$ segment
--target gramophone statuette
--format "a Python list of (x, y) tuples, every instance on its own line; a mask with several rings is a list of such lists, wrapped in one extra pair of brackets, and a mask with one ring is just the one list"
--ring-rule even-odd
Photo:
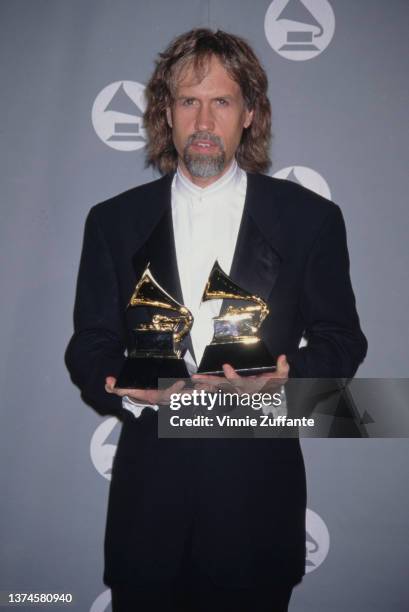
[[(129, 388), (157, 388), (157, 382), (159, 378), (185, 378), (189, 376), (182, 354), (181, 341), (190, 330), (193, 323), (193, 316), (187, 308), (178, 302), (164, 290), (154, 278), (148, 264), (136, 286), (128, 304), (128, 308), (143, 307), (153, 311), (150, 321), (138, 324), (132, 329), (130, 345), (128, 347), (128, 356), (116, 383), (116, 387)], [(165, 314), (159, 311), (167, 311)]]
[(216, 260), (211, 272), (202, 297), (202, 301), (217, 299), (238, 301), (238, 305), (229, 305), (223, 314), (213, 318), (214, 324), (214, 335), (211, 343), (206, 348), (198, 370), (199, 373), (223, 375), (223, 363), (229, 363), (242, 375), (251, 375), (275, 370), (275, 361), (268, 351), (264, 343), (258, 335), (261, 325), (269, 312), (266, 302), (261, 298), (243, 289), (233, 282), (223, 271)]

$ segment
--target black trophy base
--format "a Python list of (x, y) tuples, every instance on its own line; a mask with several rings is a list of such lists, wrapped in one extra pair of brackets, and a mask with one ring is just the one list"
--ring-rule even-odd
[(254, 344), (234, 343), (229, 343), (211, 344), (206, 347), (201, 361), (197, 373), (216, 375), (223, 375), (224, 373), (222, 368), (223, 364), (230, 364), (241, 376), (248, 376), (276, 371), (275, 360), (268, 351), (263, 341), (260, 340)]
[(163, 378), (170, 378), (181, 379), (190, 378), (184, 359), (180, 358), (152, 357), (128, 357), (119, 375), (115, 386), (119, 388), (158, 389), (158, 379)]

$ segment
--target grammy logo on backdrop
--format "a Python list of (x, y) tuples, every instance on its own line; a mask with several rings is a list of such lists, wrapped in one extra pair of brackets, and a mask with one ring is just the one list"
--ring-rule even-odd
[(313, 43), (313, 38), (322, 36), (324, 31), (321, 24), (304, 5), (298, 0), (290, 0), (279, 15), (277, 20), (288, 20), (298, 27), (286, 31), (286, 43), (280, 47), (279, 51), (319, 51), (319, 48)]

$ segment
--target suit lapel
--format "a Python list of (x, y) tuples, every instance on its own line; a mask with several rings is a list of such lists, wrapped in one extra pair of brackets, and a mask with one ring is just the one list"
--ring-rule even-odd
[[(184, 303), (177, 263), (171, 204), (171, 192), (172, 176), (166, 176), (159, 182), (160, 184), (147, 205), (151, 207), (150, 214), (150, 234), (143, 242), (142, 246), (138, 249), (133, 258), (134, 268), (137, 273), (137, 279), (141, 276), (144, 268), (149, 263), (152, 274), (158, 283), (180, 304)], [(189, 349), (194, 358), (194, 352), (190, 334), (188, 334), (182, 343), (183, 348)]]
[[(275, 283), (279, 272), (282, 257), (279, 251), (279, 237), (280, 231), (278, 203), (272, 199), (271, 192), (267, 193), (260, 183), (259, 175), (247, 174), (247, 190), (243, 214), (231, 268), (229, 275), (236, 284), (267, 301)], [(221, 310), (226, 310), (227, 304), (226, 300)]]
[(169, 203), (147, 241), (145, 245), (147, 259), (150, 263), (150, 268), (157, 282), (176, 300), (180, 303), (183, 303), (183, 299), (180, 281), (177, 264), (171, 207)]

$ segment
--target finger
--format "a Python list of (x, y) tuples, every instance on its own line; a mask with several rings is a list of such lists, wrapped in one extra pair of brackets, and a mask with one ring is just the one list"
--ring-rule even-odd
[[(166, 389), (161, 390), (157, 390), (154, 401), (152, 397), (151, 398), (153, 403), (162, 404), (166, 404), (169, 402), (170, 398), (173, 394), (177, 394), (181, 392), (181, 391), (185, 386), (185, 381), (179, 380)], [(188, 394), (188, 391), (184, 392)]]
[(107, 392), (118, 395), (120, 397), (128, 396), (130, 398), (137, 401), (142, 400), (148, 400), (148, 394), (152, 392), (152, 390), (148, 390), (131, 388), (115, 388)]
[(183, 389), (185, 386), (185, 381), (181, 380), (176, 382), (170, 387), (169, 391), (170, 390), (177, 391)]
[(212, 375), (200, 374), (196, 374), (192, 376), (192, 380), (196, 383), (201, 384), (199, 383), (208, 384), (213, 384), (217, 385), (218, 384), (223, 380), (223, 376)]
[(107, 392), (112, 392), (112, 390), (115, 386), (116, 382), (116, 378), (112, 376), (108, 376), (105, 380), (105, 388)]
[(286, 355), (280, 355), (277, 360), (276, 373), (281, 377), (287, 377), (289, 372), (289, 365), (287, 361)]
[(185, 381), (181, 380), (182, 381), (177, 381), (168, 388), (157, 392), (160, 393), (162, 398), (169, 398), (173, 393), (177, 393), (181, 391), (185, 386)]
[(211, 384), (207, 383), (202, 383), (198, 384), (195, 384), (195, 385), (194, 389), (200, 391), (205, 391), (209, 393), (214, 392), (217, 390), (215, 386)]
[(228, 380), (241, 380), (241, 378), (242, 378), (230, 364), (223, 364), (223, 369), (225, 376)]
[(116, 378), (112, 377), (107, 377), (106, 379), (105, 388), (106, 392), (113, 394), (120, 395), (122, 395), (122, 389), (115, 387), (116, 383)]
[(144, 391), (144, 390), (132, 388), (120, 388), (115, 386), (117, 379), (114, 377), (108, 376), (106, 379), (105, 389), (108, 393), (115, 394), (122, 397), (126, 395), (132, 396), (136, 393), (137, 394)]
[(156, 400), (157, 390), (153, 389), (118, 389), (120, 396), (127, 395), (131, 399), (137, 402), (151, 404), (157, 404)]
[(252, 384), (252, 380), (249, 380), (249, 377), (242, 376), (229, 364), (224, 364), (223, 369), (225, 376), (227, 382), (231, 389), (241, 394), (251, 389)]
[(192, 380), (199, 381), (205, 381), (213, 379), (217, 377), (215, 375), (205, 374), (198, 373), (191, 376)]

